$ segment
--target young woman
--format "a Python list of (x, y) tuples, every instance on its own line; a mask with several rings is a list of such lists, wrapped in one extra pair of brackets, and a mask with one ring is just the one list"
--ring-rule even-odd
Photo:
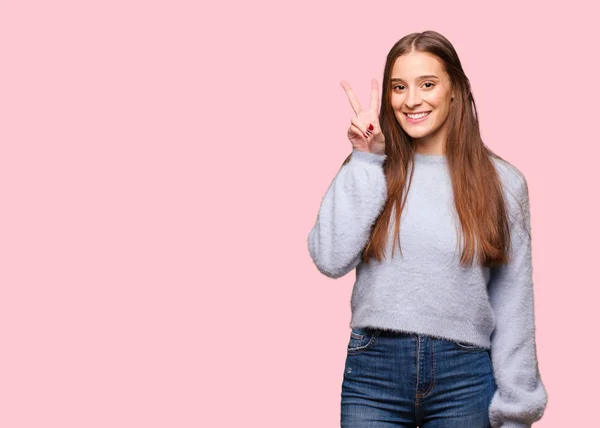
[(452, 43), (435, 31), (409, 34), (396, 43), (387, 56), (383, 78), (382, 101), (378, 116), (378, 82), (373, 80), (370, 108), (362, 109), (348, 83), (341, 81), (355, 113), (347, 134), (353, 148), (323, 198), (316, 222), (308, 237), (309, 252), (320, 272), (335, 279), (356, 268), (356, 279), (351, 298), (352, 320), (341, 397), (341, 427), (414, 427), (433, 428), (528, 427), (543, 416), (548, 397), (538, 369), (535, 334), (529, 202), (526, 178), (517, 168), (491, 151), (481, 139), (474, 97)]

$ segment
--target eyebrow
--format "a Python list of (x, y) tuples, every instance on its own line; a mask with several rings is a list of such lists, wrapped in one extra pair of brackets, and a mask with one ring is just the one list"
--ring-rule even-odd
[[(433, 78), (434, 79), (438, 79), (438, 77), (434, 75), (422, 75), (417, 78), (417, 80), (425, 79), (429, 79)], [(391, 82), (399, 81), (404, 82), (404, 80), (400, 78), (393, 78), (392, 77)]]

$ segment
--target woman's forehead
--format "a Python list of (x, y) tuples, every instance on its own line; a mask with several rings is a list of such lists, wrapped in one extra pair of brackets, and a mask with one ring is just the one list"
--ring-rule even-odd
[(418, 80), (424, 78), (433, 78), (432, 75), (442, 80), (444, 73), (444, 71), (440, 62), (436, 57), (430, 54), (419, 52), (414, 52), (400, 56), (396, 59), (392, 68), (391, 79), (398, 79), (406, 81), (411, 80)]

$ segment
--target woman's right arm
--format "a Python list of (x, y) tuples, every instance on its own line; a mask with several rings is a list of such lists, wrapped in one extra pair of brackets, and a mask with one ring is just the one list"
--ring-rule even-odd
[(377, 154), (358, 150), (354, 147), (349, 162), (342, 166), (327, 191), (322, 201), (316, 222), (308, 237), (308, 246), (310, 254), (319, 271), (328, 277), (337, 278), (344, 276), (360, 263), (362, 252), (369, 240), (372, 226), (383, 209), (387, 196), (387, 186), (383, 168), (383, 163), (386, 158), (386, 154)]

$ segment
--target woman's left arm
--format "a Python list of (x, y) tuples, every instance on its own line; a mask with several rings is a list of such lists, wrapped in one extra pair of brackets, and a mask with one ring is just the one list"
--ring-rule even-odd
[(511, 258), (508, 264), (492, 269), (488, 287), (490, 300), (496, 319), (495, 329), (491, 337), (491, 355), (495, 379), (498, 388), (492, 400), (489, 410), (490, 421), (493, 428), (521, 428), (528, 427), (541, 418), (547, 404), (548, 396), (539, 372), (535, 336), (534, 297), (533, 291), (530, 213), (528, 187), (525, 177), (519, 172), (516, 176), (517, 185), (512, 186), (514, 199), (507, 201), (510, 213), (511, 245)]

